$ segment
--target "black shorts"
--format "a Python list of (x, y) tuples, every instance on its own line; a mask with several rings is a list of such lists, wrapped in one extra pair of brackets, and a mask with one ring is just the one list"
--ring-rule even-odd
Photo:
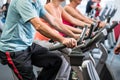
[[(60, 67), (62, 63), (62, 59), (61, 58), (56, 52), (52, 52), (48, 51), (48, 49), (34, 43), (33, 42), (32, 46), (29, 47), (25, 50), (14, 52), (10, 52), (10, 56), (13, 62), (13, 64), (11, 64), (7, 58), (5, 53), (4, 52), (0, 52), (0, 57), (2, 60), (3, 64), (8, 64), (11, 69), (15, 72), (16, 70), (13, 69), (16, 68), (18, 72), (16, 73), (15, 73), (19, 79), (20, 80), (55, 80), (55, 78)], [(33, 70), (33, 65), (38, 66), (36, 67), (41, 67), (43, 68), (41, 72), (38, 76), (38, 78), (35, 78), (35, 76)], [(15, 66), (12, 65), (14, 64)]]

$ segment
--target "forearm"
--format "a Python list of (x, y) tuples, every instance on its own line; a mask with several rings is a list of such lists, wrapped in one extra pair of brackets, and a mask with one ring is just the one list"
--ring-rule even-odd
[(69, 29), (74, 33), (79, 34), (83, 31), (82, 30), (74, 27), (68, 26), (68, 30)]
[(64, 37), (61, 36), (61, 35), (54, 31), (54, 30), (44, 23), (38, 18), (34, 18), (30, 20), (30, 21), (37, 31), (44, 35), (45, 36), (54, 40), (61, 42), (63, 41)]
[(92, 19), (87, 18), (89, 17), (83, 16), (83, 21), (89, 24), (93, 24), (93, 23)]
[(83, 27), (85, 25), (83, 24), (82, 24), (80, 20), (79, 20), (73, 16), (71, 15), (73, 14), (68, 13), (71, 11), (67, 12), (64, 10), (63, 9), (62, 16), (63, 20), (64, 20), (76, 26), (79, 26)]
[(70, 37), (73, 37), (74, 39), (75, 34), (68, 28), (69, 26), (62, 23), (59, 19), (55, 18), (56, 19), (51, 19), (54, 21), (51, 21), (52, 26), (57, 30), (60, 32), (64, 33), (65, 34)]
[(84, 22), (76, 18), (71, 17), (70, 19), (66, 19), (67, 21), (76, 26), (85, 27), (83, 26), (88, 25), (90, 28), (90, 24)]
[(37, 31), (38, 31), (43, 35), (47, 37), (56, 41), (62, 42), (63, 41), (63, 37), (57, 32), (53, 30), (51, 28), (50, 29), (48, 25), (48, 29), (47, 27), (46, 29), (44, 24), (44, 28), (40, 29), (42, 28), (37, 29)]
[(74, 38), (75, 34), (69, 29), (69, 26), (62, 23), (60, 23), (59, 26), (61, 26), (61, 31), (59, 32), (62, 32), (66, 34), (67, 36), (72, 37)]
[(86, 22), (84, 23), (92, 24), (94, 22), (88, 19), (90, 18), (88, 18), (82, 14), (83, 13), (77, 12), (79, 13), (77, 17), (77, 14), (75, 17), (80, 20)]
[(85, 17), (83, 20), (85, 22), (89, 24), (92, 24), (94, 22)]
[(90, 26), (90, 24), (84, 22), (79, 20), (77, 21), (78, 20), (75, 21), (74, 19), (74, 21), (76, 25), (77, 26), (84, 27), (86, 24), (89, 28)]

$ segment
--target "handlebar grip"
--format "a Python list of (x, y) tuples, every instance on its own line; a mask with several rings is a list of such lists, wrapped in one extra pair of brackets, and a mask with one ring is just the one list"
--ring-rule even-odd
[(66, 46), (60, 43), (58, 44), (57, 44), (49, 48), (50, 52), (51, 51), (62, 49), (66, 47)]
[[(62, 49), (66, 47), (66, 46), (60, 43), (58, 44), (56, 44), (49, 48), (50, 51)], [(77, 42), (78, 44), (82, 42), (83, 39), (88, 28), (88, 26), (86, 24), (85, 27), (84, 27), (79, 39), (78, 40)]]
[(80, 44), (83, 40), (87, 31), (88, 27), (86, 24), (85, 27), (84, 27), (79, 39), (78, 38), (78, 42), (76, 43)]
[(91, 24), (90, 30), (88, 36), (87, 36), (83, 39), (89, 39), (92, 33), (94, 28), (94, 24)]

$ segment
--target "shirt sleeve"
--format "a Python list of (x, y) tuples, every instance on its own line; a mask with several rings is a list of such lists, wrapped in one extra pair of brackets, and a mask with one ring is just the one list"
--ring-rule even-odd
[(32, 3), (27, 0), (21, 0), (23, 1), (19, 0), (18, 0), (16, 4), (16, 8), (18, 12), (22, 18), (24, 22), (26, 22), (35, 17), (38, 17), (37, 12), (33, 5), (31, 4)]
[(39, 13), (40, 18), (41, 17), (45, 16), (45, 15), (47, 12), (43, 6), (42, 5)]

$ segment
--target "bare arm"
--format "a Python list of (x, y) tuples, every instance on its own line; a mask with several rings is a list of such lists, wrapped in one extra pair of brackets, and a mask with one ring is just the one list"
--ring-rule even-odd
[(89, 24), (92, 24), (94, 22), (90, 20), (86, 17), (84, 16), (80, 13), (80, 12), (69, 6), (65, 6), (64, 9), (67, 13), (76, 18)]
[[(62, 17), (66, 20), (75, 25), (78, 26), (84, 27), (84, 25), (88, 25), (90, 28), (90, 24), (84, 22), (73, 16), (68, 13), (63, 9), (62, 13)], [(72, 13), (73, 13), (73, 12), (72, 11)]]
[[(62, 40), (65, 39), (59, 35), (61, 35), (55, 34), (55, 32), (50, 27), (41, 21), (40, 19), (36, 17), (30, 20), (31, 23), (32, 23), (32, 24), (38, 32), (40, 32), (41, 34), (45, 35), (46, 37), (53, 38), (55, 40), (59, 41), (59, 42), (62, 42)], [(47, 35), (50, 34), (50, 35)], [(55, 35), (54, 35), (55, 34)]]
[(63, 24), (60, 20), (60, 19), (47, 15), (46, 16), (52, 26), (53, 27), (59, 31), (64, 33), (70, 37), (73, 37), (73, 39), (75, 35), (69, 28), (68, 30), (68, 25)]
[[(75, 28), (72, 30), (72, 28), (70, 28), (71, 26), (68, 26), (69, 25), (63, 24), (63, 22), (58, 17), (54, 15), (54, 10), (49, 5), (45, 5), (45, 8), (51, 14), (50, 16), (46, 16), (46, 17), (49, 17), (47, 18), (48, 19), (48, 21), (52, 25), (52, 27), (54, 27), (55, 29), (58, 30), (59, 32), (62, 32), (65, 33), (67, 36), (72, 37), (76, 39), (78, 37), (78, 35), (74, 34), (74, 31), (76, 31), (76, 33), (79, 33), (80, 34), (81, 33), (81, 30), (80, 29), (77, 29)], [(56, 22), (59, 24), (56, 24)], [(52, 14), (53, 16), (51, 16)], [(48, 15), (49, 15), (49, 14)], [(54, 16), (54, 17), (53, 16)]]
[(76, 40), (72, 38), (65, 38), (60, 35), (61, 34), (56, 33), (47, 25), (41, 21), (40, 21), (39, 17), (34, 17), (36, 18), (32, 18), (30, 21), (37, 31), (44, 35), (45, 36), (50, 38), (54, 40), (56, 40), (60, 42), (68, 47), (71, 47), (72, 48), (76, 46), (77, 44)]

